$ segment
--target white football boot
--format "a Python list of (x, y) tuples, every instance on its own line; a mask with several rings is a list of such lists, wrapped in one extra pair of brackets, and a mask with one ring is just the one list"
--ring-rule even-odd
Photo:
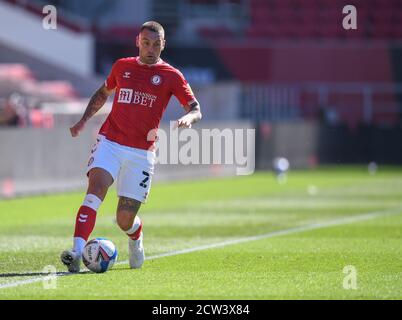
[(63, 251), (60, 258), (61, 258), (61, 262), (68, 267), (68, 271), (72, 273), (77, 273), (80, 271), (81, 255), (82, 254), (78, 254), (76, 251), (70, 250), (66, 250), (64, 251)]
[(129, 264), (131, 268), (136, 269), (141, 268), (144, 262), (145, 258), (144, 250), (143, 245), (143, 233), (141, 230), (140, 236), (138, 240), (134, 240), (130, 238), (128, 239), (129, 249)]

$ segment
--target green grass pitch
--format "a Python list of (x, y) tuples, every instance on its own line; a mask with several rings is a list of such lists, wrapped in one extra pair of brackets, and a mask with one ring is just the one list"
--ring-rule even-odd
[(119, 252), (118, 264), (106, 274), (84, 273), (58, 276), (53, 286), (42, 274), (44, 266), (53, 265), (59, 273), (66, 270), (59, 261), (61, 251), (70, 247), (76, 211), (83, 199), (83, 192), (6, 200), (0, 200), (0, 299), (221, 299), (402, 299), (402, 168), (382, 168), (373, 176), (363, 167), (330, 167), (313, 170), (291, 171), (286, 184), (278, 184), (272, 173), (257, 173), (252, 176), (160, 184), (153, 186), (148, 203), (141, 208), (140, 215), (144, 222), (144, 244), (147, 258), (141, 270), (131, 270), (128, 266), (127, 239), (114, 222), (117, 197), (112, 189), (99, 211), (95, 230), (91, 237), (108, 237), (117, 245)]

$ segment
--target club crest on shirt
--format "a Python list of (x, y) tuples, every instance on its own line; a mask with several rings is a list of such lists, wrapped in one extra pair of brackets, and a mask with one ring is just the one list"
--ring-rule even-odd
[(153, 75), (151, 78), (151, 83), (154, 85), (160, 85), (162, 81), (162, 80), (161, 76), (157, 75)]

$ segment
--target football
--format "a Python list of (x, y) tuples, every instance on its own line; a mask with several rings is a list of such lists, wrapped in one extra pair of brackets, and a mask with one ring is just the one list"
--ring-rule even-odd
[(117, 259), (118, 253), (117, 249), (113, 242), (108, 239), (104, 238), (96, 238), (88, 241), (84, 248), (82, 255), (82, 259), (85, 266), (91, 271), (98, 273), (102, 273), (107, 271), (112, 268), (114, 264)]

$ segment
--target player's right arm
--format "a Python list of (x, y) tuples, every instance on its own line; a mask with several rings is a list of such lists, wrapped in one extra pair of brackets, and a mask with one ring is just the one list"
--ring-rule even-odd
[(76, 137), (83, 130), (86, 123), (105, 103), (110, 95), (113, 93), (114, 89), (108, 89), (104, 83), (92, 96), (84, 113), (82, 117), (75, 125), (70, 128), (70, 130), (72, 137)]

